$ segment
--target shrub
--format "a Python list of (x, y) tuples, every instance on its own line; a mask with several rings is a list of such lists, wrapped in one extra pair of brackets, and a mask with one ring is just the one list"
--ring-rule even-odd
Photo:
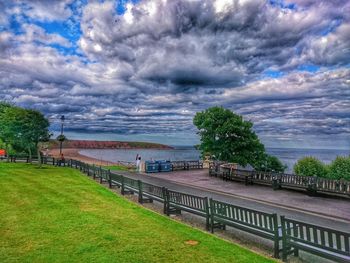
[(253, 165), (255, 169), (259, 171), (276, 172), (281, 172), (283, 173), (287, 167), (287, 166), (282, 163), (277, 157), (266, 154), (263, 158)]
[(287, 166), (282, 163), (277, 157), (268, 155), (267, 160), (267, 168), (269, 171), (280, 172), (284, 172), (287, 167)]
[(332, 179), (341, 179), (350, 180), (350, 156), (346, 157), (343, 157), (339, 156), (330, 164), (329, 169), (329, 177)]
[(294, 166), (294, 173), (298, 175), (308, 176), (312, 176), (327, 177), (327, 168), (325, 164), (316, 158), (314, 157), (305, 157), (303, 158), (298, 160), (296, 164)]

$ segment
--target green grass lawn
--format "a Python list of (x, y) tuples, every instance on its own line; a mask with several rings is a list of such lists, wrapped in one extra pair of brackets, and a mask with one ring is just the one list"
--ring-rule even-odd
[[(101, 186), (77, 171), (69, 168), (47, 167), (39, 170), (35, 165), (23, 164), (12, 164), (0, 163), (0, 262), (132, 262), (269, 262), (273, 261), (239, 246), (225, 241), (206, 233), (177, 222), (135, 204)], [(200, 243), (194, 246), (186, 244), (186, 240), (195, 240)]]

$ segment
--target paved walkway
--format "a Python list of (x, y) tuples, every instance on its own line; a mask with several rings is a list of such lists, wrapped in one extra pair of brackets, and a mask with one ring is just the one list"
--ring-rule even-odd
[(326, 197), (312, 197), (302, 192), (283, 190), (274, 191), (271, 187), (256, 185), (245, 186), (244, 183), (234, 182), (226, 182), (218, 178), (208, 177), (208, 170), (179, 171), (167, 173), (145, 174), (135, 174), (128, 172), (123, 172), (124, 175), (143, 180), (143, 181), (166, 187), (170, 189), (200, 196), (206, 196), (214, 198), (218, 200), (267, 212), (274, 212), (291, 218), (334, 228), (343, 231), (350, 232), (350, 199), (345, 199)]

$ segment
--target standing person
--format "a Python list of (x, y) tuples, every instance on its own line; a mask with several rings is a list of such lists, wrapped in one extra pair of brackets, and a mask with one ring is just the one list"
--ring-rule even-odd
[(141, 172), (141, 156), (138, 156), (138, 158), (136, 162), (136, 166), (137, 172)]
[(139, 161), (138, 163), (139, 154), (137, 154), (135, 159), (136, 163), (136, 170), (138, 173), (139, 168), (138, 165)]

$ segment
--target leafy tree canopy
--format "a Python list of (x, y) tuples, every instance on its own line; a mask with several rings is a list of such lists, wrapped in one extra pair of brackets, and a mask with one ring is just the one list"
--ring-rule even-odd
[(25, 151), (31, 154), (35, 150), (39, 150), (38, 147), (39, 142), (48, 140), (50, 136), (48, 129), (49, 127), (49, 123), (47, 119), (39, 111), (26, 109), (21, 108), (4, 102), (0, 102), (0, 140), (6, 145), (8, 149), (13, 147), (17, 152), (21, 152)]
[(330, 164), (329, 168), (329, 172), (328, 177), (332, 179), (341, 179), (350, 180), (350, 156), (344, 157), (346, 156), (339, 156)]
[[(253, 123), (249, 121), (245, 121), (242, 116), (236, 114), (229, 110), (222, 107), (212, 107), (196, 114), (193, 121), (194, 125), (198, 128), (201, 141), (199, 148), (203, 155), (209, 154), (216, 159), (223, 161), (233, 162), (245, 166), (249, 164), (256, 168), (260, 168), (267, 164), (272, 164), (276, 166), (276, 158), (266, 154), (264, 145), (260, 141), (253, 129)], [(284, 170), (283, 165), (280, 169)]]
[(298, 160), (293, 169), (294, 169), (294, 173), (298, 175), (309, 176), (313, 176), (326, 177), (327, 175), (327, 168), (325, 164), (316, 158), (311, 156), (309, 157), (305, 157)]

